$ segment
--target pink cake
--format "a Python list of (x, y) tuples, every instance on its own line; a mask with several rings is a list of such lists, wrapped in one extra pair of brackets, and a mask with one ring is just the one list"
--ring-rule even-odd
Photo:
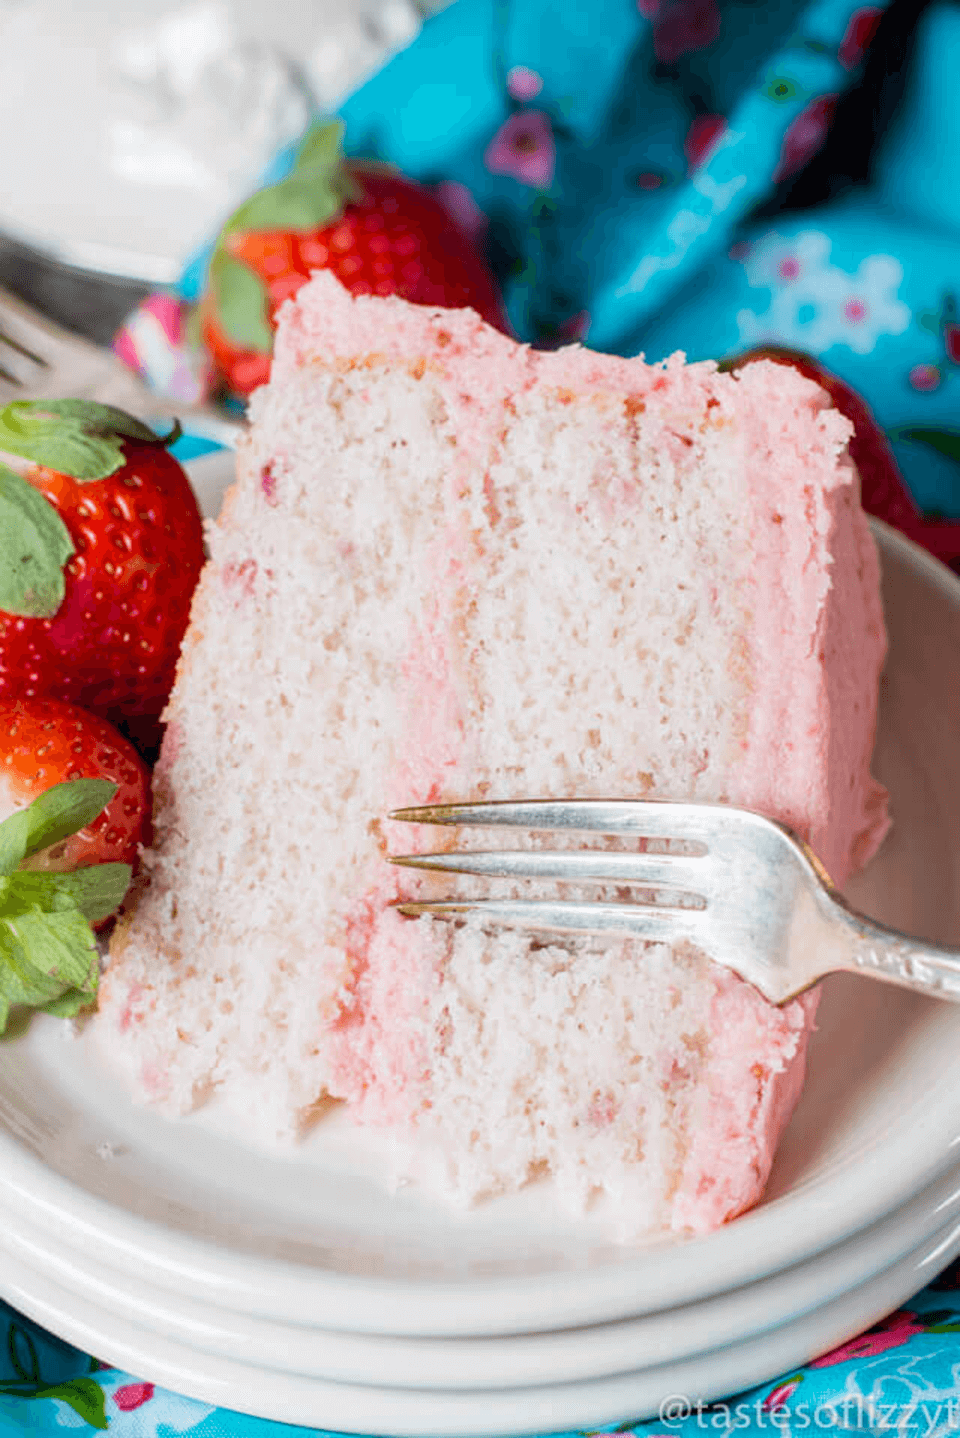
[[(455, 839), (384, 820), (394, 806), (466, 798), (661, 796), (742, 803), (788, 822), (806, 836), (838, 883), (872, 854), (886, 829), (885, 796), (869, 774), (884, 639), (876, 556), (845, 447), (851, 429), (817, 386), (780, 366), (754, 363), (737, 378), (677, 357), (656, 367), (575, 349), (535, 354), (488, 328), (474, 315), (358, 298), (321, 273), (283, 311), (272, 381), (253, 398), (252, 423), (196, 599), (157, 777), (156, 848), (146, 858), (152, 882), (112, 950), (96, 1023), (142, 1096), (183, 1112), (214, 1090), (271, 1132), (298, 1132), (331, 1097), (346, 1100), (356, 1120), (413, 1136), (420, 1178), (461, 1203), (551, 1175), (564, 1203), (578, 1212), (606, 1193), (621, 1233), (712, 1228), (757, 1200), (801, 1085), (816, 993), (778, 1009), (699, 951), (614, 938), (539, 936), (398, 916), (389, 905), (400, 894), (449, 892), (451, 883), (390, 868), (384, 856)], [(458, 842), (489, 847), (492, 831), (469, 831)]]

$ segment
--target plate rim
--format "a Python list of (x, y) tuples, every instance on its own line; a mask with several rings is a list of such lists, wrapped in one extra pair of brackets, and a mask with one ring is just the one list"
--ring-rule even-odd
[[(139, 1303), (130, 1302), (128, 1276), (105, 1265), (98, 1254), (96, 1262), (79, 1260), (67, 1237), (42, 1232), (22, 1215), (0, 1208), (4, 1249), (42, 1277), (50, 1278), (79, 1305), (90, 1302), (120, 1322), (156, 1326), (176, 1342), (192, 1342), (194, 1353), (241, 1362), (257, 1361), (266, 1371), (289, 1370), (334, 1383), (365, 1384), (359, 1373), (378, 1372), (386, 1387), (438, 1389), (442, 1385), (417, 1365), (424, 1360), (451, 1379), (442, 1389), (522, 1389), (567, 1381), (588, 1382), (715, 1352), (736, 1332), (739, 1341), (760, 1336), (834, 1301), (905, 1259), (934, 1236), (960, 1231), (956, 1213), (960, 1205), (960, 1157), (952, 1169), (875, 1224), (787, 1269), (703, 1300), (609, 1323), (537, 1333), (455, 1338), (413, 1338), (403, 1335), (346, 1333), (335, 1328), (256, 1319), (257, 1328), (234, 1346), (212, 1346), (199, 1335), (224, 1334), (231, 1321), (250, 1322), (250, 1317), (198, 1302), (190, 1294), (149, 1287)], [(637, 1355), (647, 1332), (672, 1322), (688, 1333), (692, 1311), (707, 1305), (715, 1309), (706, 1327), (690, 1348)], [(293, 1369), (298, 1341), (326, 1354), (331, 1346), (358, 1345), (348, 1362), (339, 1359), (340, 1371)], [(271, 1343), (286, 1355), (283, 1364), (264, 1357)], [(604, 1341), (613, 1339), (617, 1360), (604, 1356)], [(469, 1361), (474, 1349), (487, 1349), (482, 1365)], [(575, 1360), (584, 1350), (585, 1341), (592, 1356), (589, 1366)], [(508, 1380), (509, 1364), (520, 1351), (522, 1359)], [(771, 1289), (787, 1287), (774, 1301), (771, 1318)], [(743, 1299), (752, 1315), (744, 1323)], [(552, 1364), (563, 1377), (545, 1372)], [(461, 1368), (456, 1361), (466, 1353), (467, 1361)]]
[[(98, 1351), (120, 1368), (196, 1399), (279, 1422), (316, 1424), (345, 1433), (389, 1432), (396, 1438), (487, 1438), (517, 1433), (555, 1433), (559, 1427), (586, 1429), (622, 1422), (625, 1410), (631, 1422), (653, 1418), (665, 1393), (689, 1394), (706, 1403), (766, 1382), (849, 1339), (911, 1296), (923, 1282), (922, 1268), (943, 1256), (943, 1267), (960, 1251), (960, 1229), (953, 1221), (898, 1262), (820, 1308), (767, 1333), (673, 1364), (661, 1364), (606, 1380), (519, 1390), (413, 1390), (332, 1383), (289, 1373), (259, 1372), (249, 1365), (211, 1359), (171, 1343), (168, 1337), (126, 1325), (119, 1341), (91, 1328), (90, 1318), (100, 1316), (91, 1304), (80, 1321), (51, 1311), (50, 1291), (56, 1296), (60, 1285), (43, 1278), (39, 1298), (34, 1283), (25, 1290), (10, 1282), (10, 1267), (0, 1277), (0, 1289), (22, 1312), (85, 1351)], [(644, 1383), (643, 1396), (627, 1399), (632, 1384)]]

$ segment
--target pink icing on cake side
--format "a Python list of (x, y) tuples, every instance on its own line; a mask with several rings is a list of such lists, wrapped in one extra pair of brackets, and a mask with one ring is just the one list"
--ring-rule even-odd
[[(805, 1076), (806, 1050), (819, 1002), (819, 990), (810, 991), (783, 1009), (773, 1011), (763, 998), (729, 974), (719, 977), (710, 1017), (713, 1030), (726, 1036), (723, 1047), (710, 1071), (702, 1106), (674, 1204), (673, 1227), (706, 1233), (755, 1204), (764, 1191), (780, 1139), (798, 1101)], [(738, 1057), (743, 1054), (757, 1056), (746, 1072)]]
[[(737, 392), (708, 365), (684, 368), (679, 357), (656, 369), (575, 349), (551, 355), (525, 355), (522, 375), (516, 349), (465, 314), (427, 316), (405, 312), (394, 325), (378, 320), (375, 334), (365, 329), (362, 315), (352, 332), (358, 353), (367, 345), (398, 359), (422, 355), (431, 369), (442, 372), (454, 360), (473, 397), (497, 404), (507, 376), (529, 388), (531, 370), (538, 380), (574, 394), (605, 393), (622, 386), (642, 412), (645, 396), (668, 388), (677, 415), (705, 413), (714, 424), (734, 423), (745, 411), (766, 436), (767, 451), (754, 452), (747, 472), (756, 525), (749, 539), (754, 559), (747, 585), (753, 623), (753, 663), (780, 675), (779, 686), (764, 686), (764, 703), (751, 706), (739, 764), (733, 763), (726, 797), (788, 820), (811, 840), (839, 882), (878, 845), (885, 827), (879, 791), (866, 768), (873, 734), (860, 728), (852, 760), (845, 732), (830, 726), (829, 701), (842, 673), (847, 683), (840, 709), (870, 704), (883, 649), (875, 555), (842, 465), (817, 487), (807, 481), (811, 445), (828, 468), (850, 430), (813, 384), (769, 365), (756, 368)], [(756, 1201), (767, 1179), (778, 1139), (800, 1094), (816, 994), (775, 1012), (744, 985), (723, 975), (711, 1011), (714, 1054), (700, 1119), (675, 1200), (672, 1222), (679, 1227), (706, 1230)], [(424, 1099), (424, 1053), (418, 1049), (414, 1073), (396, 1062), (395, 1035), (382, 1033), (365, 1080), (358, 1084), (355, 1052), (335, 1080), (372, 1122), (386, 1111), (382, 1086), (370, 1076), (380, 1067), (391, 1075), (390, 1111), (396, 1114), (406, 1093), (411, 1117)], [(872, 620), (868, 643), (851, 652), (848, 629), (824, 618), (832, 552), (845, 604), (863, 603)], [(320, 341), (301, 305), (289, 315), (288, 342), (300, 364)], [(818, 616), (802, 647), (791, 646), (785, 666), (783, 618), (793, 610)], [(799, 406), (811, 416), (805, 451), (795, 448), (789, 419)], [(436, 778), (407, 766), (408, 793), (435, 793)], [(412, 938), (407, 947), (407, 983), (415, 990), (418, 957)], [(689, 442), (687, 434), (668, 431), (659, 438), (668, 453)], [(401, 932), (390, 947), (391, 971), (403, 966)], [(482, 424), (464, 433), (460, 458), (473, 440), (483, 443)], [(852, 772), (856, 781), (838, 794), (835, 778)], [(795, 715), (818, 715), (817, 722), (797, 725)], [(744, 1053), (759, 1055), (745, 1071)], [(823, 763), (828, 743), (832, 762)], [(714, 1136), (725, 1135), (719, 1151)]]

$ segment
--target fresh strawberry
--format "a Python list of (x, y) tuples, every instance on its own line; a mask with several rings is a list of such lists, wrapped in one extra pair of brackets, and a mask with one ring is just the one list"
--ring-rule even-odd
[(105, 721), (61, 700), (0, 701), (0, 1033), (13, 1003), (35, 1007), (64, 1016), (74, 1014), (96, 996), (98, 965), (92, 928), (103, 924), (124, 900), (136, 862), (138, 845), (148, 836), (149, 774), (134, 748)]
[(211, 262), (208, 288), (200, 307), (200, 332), (228, 389), (245, 396), (268, 378), (277, 309), (318, 269), (330, 270), (355, 295), (399, 296), (414, 303), (452, 308), (471, 307), (494, 325), (504, 329), (506, 322), (493, 277), (469, 239), (430, 191), (378, 164), (344, 161), (340, 151), (341, 126), (332, 123), (312, 130), (301, 145), (294, 169), (286, 179), (260, 192), (239, 208), (223, 229)]
[(86, 779), (106, 780), (116, 791), (95, 820), (44, 856), (43, 868), (67, 870), (110, 861), (135, 865), (139, 845), (145, 841), (149, 806), (149, 771), (135, 749), (109, 722), (74, 705), (55, 699), (0, 700), (0, 820), (30, 804), (51, 786)]
[(0, 465), (0, 700), (49, 696), (69, 700), (119, 723), (159, 714), (167, 699), (203, 558), (202, 523), (191, 488), (182, 468), (150, 430), (120, 411), (84, 400), (15, 402), (0, 410), (0, 450), (34, 462), (22, 475)]
[(866, 402), (855, 390), (809, 355), (778, 347), (765, 347), (753, 350), (724, 363), (721, 368), (736, 370), (748, 363), (763, 359), (786, 365), (815, 381), (829, 394), (835, 406), (854, 425), (854, 434), (850, 441), (849, 452), (860, 475), (862, 504), (865, 511), (896, 527), (948, 563), (960, 554), (960, 524), (925, 519), (904, 482), (890, 443)]

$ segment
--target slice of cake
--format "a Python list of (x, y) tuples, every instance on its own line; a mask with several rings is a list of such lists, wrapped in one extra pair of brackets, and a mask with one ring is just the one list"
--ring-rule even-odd
[[(331, 276), (319, 275), (284, 309), (271, 383), (254, 397), (252, 425), (197, 594), (156, 779), (156, 849), (146, 858), (152, 881), (112, 952), (96, 1022), (144, 1096), (185, 1111), (213, 1089), (275, 1131), (297, 1129), (325, 1095), (347, 1100), (357, 1120), (415, 1132), (437, 1185), (460, 1201), (514, 1187), (547, 1172), (574, 1209), (602, 1190), (614, 1199), (620, 1230), (711, 1228), (757, 1200), (801, 1084), (816, 995), (777, 1009), (701, 952), (618, 939), (552, 937), (398, 916), (389, 906), (399, 894), (448, 892), (450, 882), (391, 868), (384, 855), (453, 840), (384, 820), (399, 805), (470, 798), (660, 796), (732, 801), (785, 820), (806, 836), (838, 883), (873, 852), (886, 827), (884, 795), (868, 774), (884, 640), (875, 552), (844, 446), (851, 429), (817, 386), (780, 366), (754, 363), (738, 378), (675, 358), (657, 367), (586, 352), (531, 353), (472, 315), (349, 296)], [(501, 842), (473, 830), (461, 843)]]

